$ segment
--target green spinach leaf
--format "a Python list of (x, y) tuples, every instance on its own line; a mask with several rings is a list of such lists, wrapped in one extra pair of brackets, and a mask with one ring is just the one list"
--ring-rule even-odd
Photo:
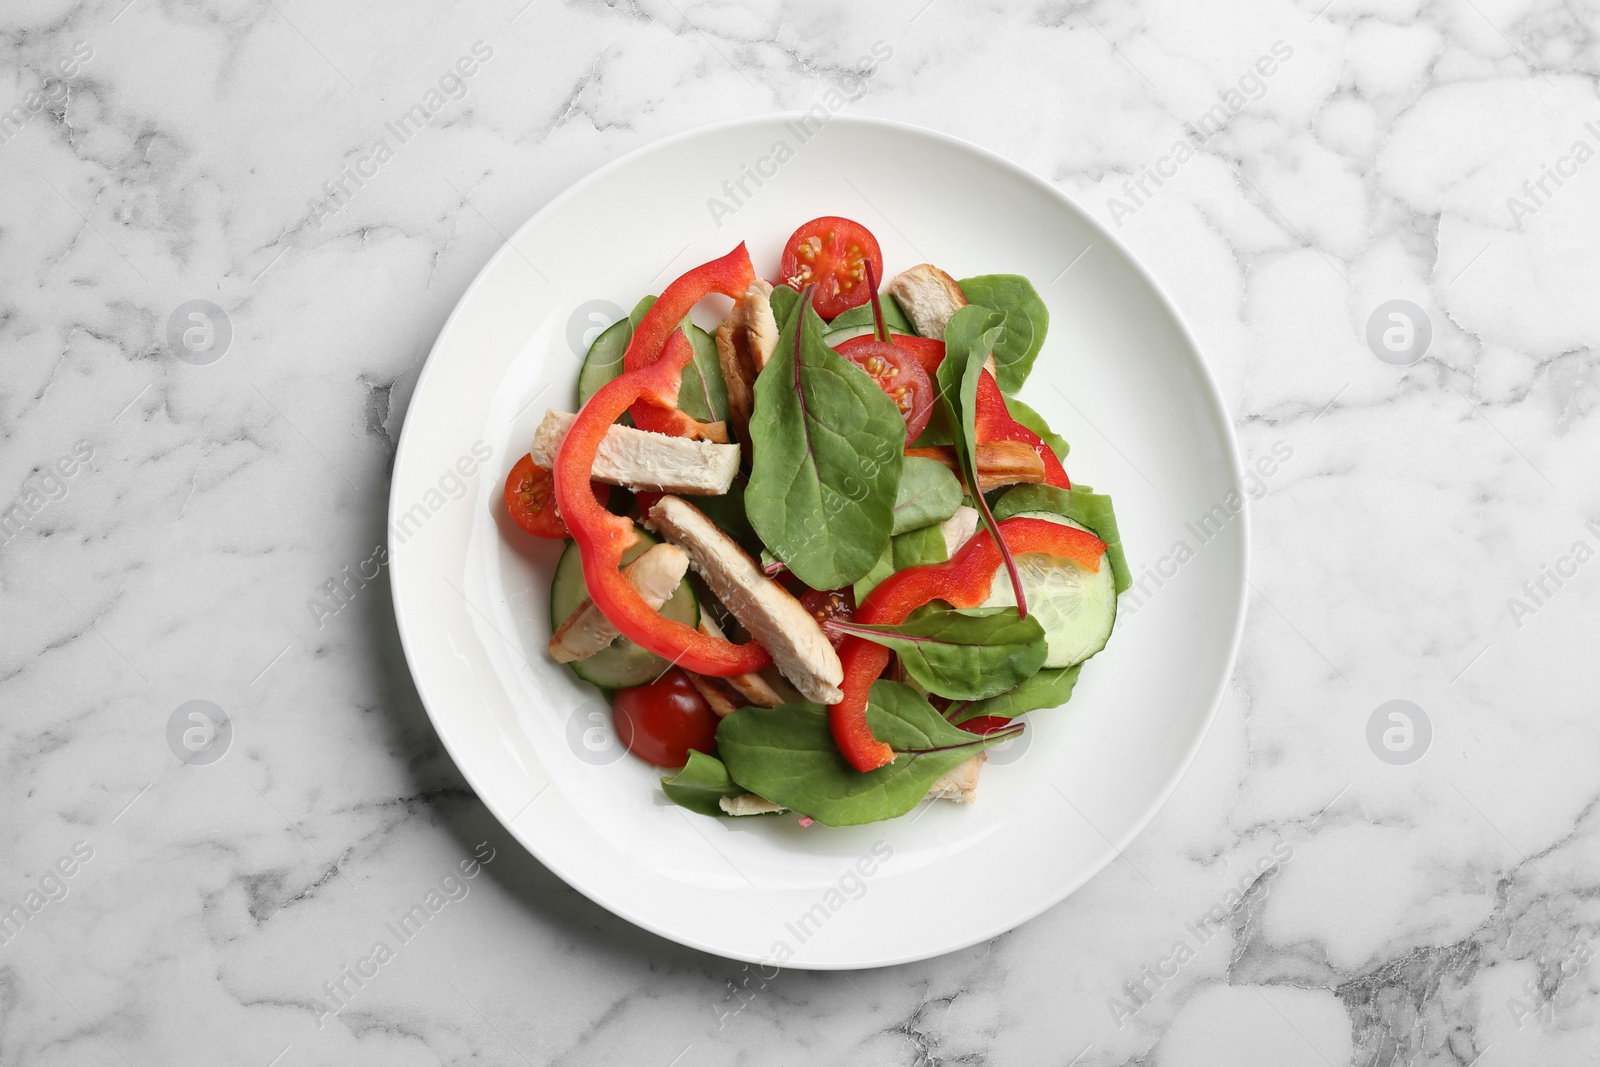
[(968, 278), (958, 283), (969, 302), (1000, 312), (1006, 316), (1004, 332), (994, 347), (997, 382), (1004, 393), (1014, 393), (1023, 385), (1043, 344), (1049, 324), (1048, 309), (1029, 280), (1019, 275), (998, 274)]
[(867, 574), (887, 548), (893, 525), (893, 511), (903, 460), (905, 425), (895, 404), (865, 371), (837, 354), (821, 340), (821, 317), (806, 303), (780, 336), (777, 350), (756, 380), (750, 430), (754, 460), (745, 495), (747, 516), (764, 543), (804, 583), (816, 589), (834, 589), (853, 583)]
[(1067, 441), (1052, 430), (1040, 414), (1016, 396), (1008, 396), (1005, 401), (1013, 419), (1039, 436), (1055, 453), (1058, 461), (1066, 462), (1070, 447)]
[(896, 571), (925, 564), (945, 562), (948, 558), (943, 534), (938, 526), (925, 526), (893, 537), (892, 542), (893, 567)]
[(960, 483), (947, 467), (936, 460), (908, 455), (904, 460), (893, 511), (892, 534), (899, 535), (912, 530), (942, 522), (950, 518), (961, 504), (963, 493)]
[(677, 406), (694, 418), (704, 422), (727, 420), (727, 390), (720, 366), (720, 360), (713, 336), (685, 319), (681, 325), (685, 329), (693, 351), (693, 360), (684, 368)]
[(713, 756), (690, 749), (687, 763), (675, 776), (661, 779), (663, 790), (667, 797), (679, 805), (700, 814), (712, 816), (725, 816), (718, 802), (720, 798), (745, 795), (749, 791), (734, 783), (722, 761)]
[(1048, 654), (1044, 631), (1036, 617), (1021, 618), (1015, 608), (1005, 607), (964, 612), (948, 609), (929, 609), (896, 626), (869, 625), (847, 622), (829, 624), (838, 629), (880, 644), (898, 654), (906, 672), (930, 692), (953, 699), (982, 700), (1012, 690), (1039, 670)]
[(786, 285), (775, 285), (769, 297), (769, 304), (773, 312), (775, 323), (781, 333), (788, 328), (790, 322), (800, 303), (800, 295), (798, 291)]
[(950, 720), (954, 723), (961, 723), (977, 717), (992, 716), (1012, 718), (1034, 710), (1057, 707), (1068, 702), (1071, 696), (1081, 668), (1079, 664), (1070, 667), (1042, 669), (1016, 687), (997, 696), (968, 703), (958, 709)]
[(859, 605), (876, 585), (895, 572), (893, 557), (893, 538), (884, 546), (884, 550), (867, 574), (853, 583), (853, 591), (855, 602)]
[(827, 709), (812, 703), (791, 704), (773, 708), (745, 707), (723, 720), (718, 729), (718, 748), (731, 776), (750, 791), (830, 826), (858, 825), (897, 817), (913, 809), (942, 774), (991, 745), (1016, 736), (1010, 731), (982, 736), (972, 735), (946, 722), (921, 695), (902, 683), (880, 680), (871, 687), (867, 718), (874, 735), (898, 753), (893, 763), (864, 774), (855, 770), (840, 754), (829, 727)]
[[(978, 305), (969, 305), (957, 311), (947, 323), (945, 334), (946, 354), (938, 369), (940, 405), (950, 426), (963, 477), (968, 486), (977, 486), (975, 417), (977, 388), (983, 365), (1002, 329), (1003, 315)], [(985, 497), (980, 493), (973, 493), (973, 502), (999, 548), (1015, 592), (1017, 602), (1025, 612), (1025, 594), (1018, 570)]]
[[(870, 302), (847, 310), (831, 320), (824, 332), (824, 340), (831, 345), (835, 346), (856, 336), (865, 336), (875, 332), (875, 322)], [(879, 297), (886, 328), (892, 333), (914, 335), (915, 331), (898, 303), (891, 294), (885, 293)]]

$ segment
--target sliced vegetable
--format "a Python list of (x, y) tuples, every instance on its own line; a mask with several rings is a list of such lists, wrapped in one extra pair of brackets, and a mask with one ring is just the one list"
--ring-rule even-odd
[(568, 532), (556, 506), (551, 471), (534, 463), (530, 454), (526, 455), (516, 463), (508, 474), (504, 489), (505, 504), (511, 517), (521, 529), (534, 536), (552, 539), (566, 538)]
[(557, 454), (554, 476), (557, 505), (580, 551), (585, 583), (594, 602), (625, 637), (646, 649), (703, 675), (718, 676), (756, 672), (772, 663), (770, 655), (757, 644), (735, 645), (724, 639), (711, 637), (654, 611), (618, 570), (624, 552), (639, 540), (632, 521), (609, 513), (590, 487), (589, 477), (599, 448), (612, 422), (642, 397), (658, 407), (670, 408), (675, 404), (683, 370), (692, 357), (691, 345), (681, 330), (675, 330), (659, 361), (628, 372), (598, 390), (578, 415)]
[[(946, 563), (902, 570), (887, 577), (858, 605), (854, 621), (870, 625), (901, 623), (915, 609), (939, 598), (958, 608), (980, 607), (990, 594), (993, 576), (1003, 562), (994, 531), (980, 531)], [(865, 714), (868, 690), (890, 660), (888, 649), (854, 636), (842, 644), (839, 655), (844, 669), (843, 699), (830, 707), (830, 726), (840, 750), (857, 770), (868, 771), (887, 763), (894, 757), (889, 747), (872, 735)], [(1017, 517), (998, 526), (1002, 537), (1017, 552), (1045, 552), (1092, 569), (1098, 568), (1105, 546), (1090, 533), (1047, 521)]]
[[(1017, 566), (1027, 595), (1044, 630), (1048, 646), (1045, 667), (1062, 668), (1080, 663), (1104, 648), (1114, 626), (1117, 607), (1116, 571), (1113, 565), (1103, 565), (1091, 570), (1048, 554), (1030, 553), (1017, 555)], [(1015, 604), (1014, 591), (1005, 572), (996, 572), (986, 608)], [(1048, 512), (1031, 512), (1017, 517), (1053, 521), (1082, 531), (1083, 526)]]
[(1131, 586), (1131, 573), (1120, 537), (1121, 536), (1110, 496), (1093, 492), (1088, 486), (1075, 485), (1069, 491), (1047, 486), (1020, 486), (1008, 491), (998, 499), (994, 507), (996, 518), (1003, 519), (1025, 513), (1047, 513), (1064, 518), (1092, 532), (1105, 543), (1107, 556), (1116, 577), (1116, 592), (1120, 594)]
[(928, 424), (934, 405), (934, 390), (926, 371), (919, 360), (908, 350), (896, 344), (880, 341), (870, 337), (860, 337), (838, 346), (838, 353), (863, 369), (895, 404), (906, 425), (907, 440), (915, 439)]
[(800, 599), (802, 606), (818, 623), (836, 649), (842, 642), (844, 634), (829, 630), (829, 623), (847, 621), (854, 615), (855, 599), (851, 587), (831, 590), (807, 589)]
[(903, 459), (905, 425), (894, 402), (866, 374), (821, 341), (821, 319), (805, 302), (781, 337), (777, 352), (758, 378), (755, 389), (756, 407), (750, 426), (754, 457), (745, 496), (747, 517), (768, 548), (808, 587), (839, 588), (864, 576), (886, 549), (893, 525), (893, 507)]
[(994, 274), (960, 280), (959, 286), (970, 302), (1002, 313), (1005, 317), (1004, 329), (993, 351), (996, 365), (995, 375), (1000, 388), (1007, 394), (1016, 392), (1024, 383), (1044, 342), (1049, 322), (1048, 309), (1029, 280), (1015, 274)]
[(638, 302), (628, 316), (619, 320), (600, 333), (591, 344), (579, 374), (578, 383), (578, 406), (582, 406), (599, 388), (620, 374), (624, 368), (624, 355), (634, 330), (656, 300), (655, 296), (647, 295)]
[(719, 804), (720, 798), (743, 796), (749, 791), (734, 783), (722, 761), (701, 751), (691, 749), (688, 753), (687, 762), (675, 776), (662, 779), (663, 793), (675, 803), (699, 814), (717, 817), (726, 815)]
[[(624, 356), (624, 369), (630, 372), (649, 367), (663, 357), (670, 336), (679, 331), (682, 321), (700, 300), (716, 292), (737, 300), (756, 276), (743, 242), (733, 252), (694, 268), (672, 282), (645, 314), (633, 331)], [(699, 421), (678, 407), (678, 393), (674, 390), (670, 404), (658, 397), (644, 396), (634, 402), (630, 413), (637, 428), (678, 436), (699, 436)], [(716, 366), (714, 345), (710, 364)], [(689, 344), (690, 356), (695, 354), (692, 340)]]
[(780, 270), (782, 283), (799, 292), (811, 284), (817, 287), (815, 302), (817, 314), (829, 319), (866, 302), (873, 291), (865, 276), (868, 262), (880, 277), (884, 263), (876, 238), (861, 224), (842, 217), (826, 216), (803, 223), (789, 238), (781, 257)]
[(858, 772), (833, 743), (828, 712), (816, 704), (792, 704), (772, 709), (744, 708), (723, 720), (717, 736), (719, 752), (731, 777), (754, 793), (830, 826), (855, 825), (903, 816), (926, 796), (930, 786), (946, 772), (991, 745), (1015, 736), (1018, 728), (986, 737), (976, 736), (946, 722), (923, 697), (904, 684), (882, 680), (872, 685), (863, 706), (863, 723), (882, 738), (890, 756), (881, 767), (865, 774)]
[[(580, 677), (605, 690), (642, 684), (656, 677), (669, 666), (669, 661), (642, 648), (622, 636), (604, 650), (568, 664)], [(552, 632), (556, 631), (590, 595), (583, 579), (581, 555), (575, 543), (569, 542), (557, 565), (551, 586), (550, 601)], [(700, 618), (699, 602), (689, 581), (680, 583), (660, 609), (660, 615), (696, 627)], [(630, 563), (658, 543), (657, 539), (641, 528), (636, 528), (637, 543), (623, 553), (622, 563)]]
[(906, 672), (931, 693), (957, 700), (984, 700), (1015, 688), (1039, 670), (1046, 656), (1045, 632), (1035, 617), (1021, 618), (1014, 609), (962, 611), (936, 609), (916, 613), (904, 623), (892, 625), (870, 625), (838, 620), (831, 625), (838, 631), (868, 640), (897, 653)]
[(1042, 464), (1045, 483), (1065, 489), (1070, 487), (1070, 482), (1055, 452), (1038, 435), (1013, 418), (1007, 400), (987, 370), (980, 372), (975, 398), (974, 427), (979, 442), (1013, 442), (1025, 445), (1034, 451)]
[(720, 720), (682, 670), (673, 667), (652, 682), (616, 691), (613, 698), (613, 723), (619, 740), (629, 752), (651, 764), (662, 767), (683, 767), (692, 751), (709, 753), (715, 749), (717, 728)]

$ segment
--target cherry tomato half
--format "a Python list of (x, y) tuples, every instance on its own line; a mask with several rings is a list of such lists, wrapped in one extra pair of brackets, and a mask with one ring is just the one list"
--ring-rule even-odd
[(848, 621), (853, 615), (855, 605), (854, 594), (851, 586), (833, 590), (823, 590), (807, 589), (800, 597), (801, 606), (824, 628), (824, 633), (835, 648), (839, 647), (847, 635), (842, 633), (830, 632), (826, 629), (827, 623), (834, 620)]
[(557, 510), (553, 489), (553, 477), (551, 472), (534, 464), (530, 455), (525, 455), (513, 467), (506, 480), (504, 494), (506, 506), (512, 519), (527, 533), (543, 538), (560, 539), (568, 536), (568, 530)]
[(863, 336), (844, 341), (837, 349), (838, 353), (860, 366), (895, 403), (907, 425), (906, 439), (909, 443), (922, 432), (931, 417), (934, 395), (931, 380), (920, 359), (910, 350), (897, 344), (881, 342), (870, 336)]
[(871, 294), (866, 275), (866, 263), (870, 260), (877, 276), (882, 278), (883, 262), (878, 242), (865, 227), (849, 219), (827, 216), (804, 223), (790, 237), (783, 251), (780, 265), (781, 281), (798, 291), (815, 283), (814, 308), (823, 319), (831, 319), (851, 308), (866, 303)]
[(689, 750), (693, 749), (709, 754), (714, 750), (716, 730), (720, 720), (684, 672), (673, 667), (652, 683), (618, 690), (613, 698), (613, 721), (619, 740), (634, 755), (656, 766), (667, 768), (681, 767), (687, 762)]

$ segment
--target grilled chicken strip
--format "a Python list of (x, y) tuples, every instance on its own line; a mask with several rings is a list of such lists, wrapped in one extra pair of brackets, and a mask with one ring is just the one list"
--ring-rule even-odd
[(924, 263), (908, 269), (895, 277), (889, 284), (889, 289), (921, 336), (936, 339), (943, 339), (946, 325), (955, 312), (969, 303), (956, 281), (943, 271), (930, 264)]
[[(650, 432), (615, 424), (608, 429), (598, 451), (592, 473), (594, 480), (634, 489), (679, 493), (689, 495), (721, 495), (728, 491), (738, 471), (740, 451), (737, 445), (712, 443)], [(536, 430), (530, 451), (535, 465), (552, 469), (556, 455), (577, 416), (550, 408)]]
[(716, 330), (715, 339), (728, 396), (728, 418), (740, 441), (748, 441), (748, 424), (753, 408), (753, 387), (756, 377), (769, 360), (777, 344), (779, 331), (770, 306), (771, 283), (756, 278)]
[[(610, 646), (621, 634), (590, 599), (585, 599), (552, 635), (548, 646), (552, 657), (559, 662), (570, 662), (587, 658)], [(623, 568), (623, 574), (652, 608), (659, 609), (674, 593), (687, 571), (688, 557), (682, 550), (672, 545), (660, 544), (653, 546)]]
[(703, 576), (712, 591), (772, 657), (781, 672), (805, 698), (825, 705), (841, 701), (842, 663), (818, 623), (785, 588), (765, 576), (741, 547), (694, 506), (670, 494), (651, 507), (646, 525), (688, 552), (692, 566)]

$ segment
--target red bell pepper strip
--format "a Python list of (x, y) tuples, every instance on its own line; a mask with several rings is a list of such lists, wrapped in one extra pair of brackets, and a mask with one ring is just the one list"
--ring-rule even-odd
[(611, 624), (636, 644), (698, 674), (722, 677), (756, 672), (773, 663), (770, 654), (756, 642), (737, 645), (665, 617), (651, 607), (620, 571), (623, 553), (639, 540), (632, 521), (607, 511), (591, 486), (590, 477), (599, 445), (614, 421), (640, 399), (665, 408), (675, 407), (683, 369), (693, 356), (689, 341), (681, 330), (673, 331), (659, 360), (621, 375), (598, 390), (578, 414), (556, 455), (553, 471), (556, 504), (579, 549), (584, 577), (591, 599)]
[[(696, 303), (712, 293), (720, 293), (736, 300), (742, 297), (756, 277), (746, 246), (742, 243), (727, 255), (693, 268), (667, 286), (634, 330), (624, 356), (624, 370), (630, 372), (650, 366), (662, 357), (669, 338)], [(639, 429), (676, 436), (694, 436), (700, 424), (673, 404), (663, 405), (646, 396), (634, 402), (630, 410), (634, 423)]]
[[(870, 625), (894, 625), (904, 621), (912, 611), (934, 600), (945, 600), (958, 609), (978, 607), (989, 595), (994, 574), (1004, 561), (991, 533), (984, 528), (947, 562), (903, 569), (887, 577), (875, 587), (855, 611), (854, 622)], [(843, 668), (842, 699), (830, 707), (830, 729), (840, 751), (855, 769), (866, 772), (894, 761), (893, 748), (873, 737), (866, 716), (870, 688), (889, 662), (891, 652), (881, 645), (851, 634), (838, 650)], [(1051, 521), (1017, 516), (999, 523), (1000, 533), (1013, 554), (1040, 552), (1064, 558), (1091, 571), (1097, 570), (1106, 545), (1091, 533)]]
[(1004, 440), (1026, 443), (1040, 458), (1046, 471), (1046, 484), (1065, 489), (1071, 489), (1070, 481), (1054, 451), (1035, 433), (1016, 421), (1011, 415), (1003, 394), (991, 374), (986, 369), (980, 375), (976, 398), (975, 427), (976, 438), (980, 442)]

